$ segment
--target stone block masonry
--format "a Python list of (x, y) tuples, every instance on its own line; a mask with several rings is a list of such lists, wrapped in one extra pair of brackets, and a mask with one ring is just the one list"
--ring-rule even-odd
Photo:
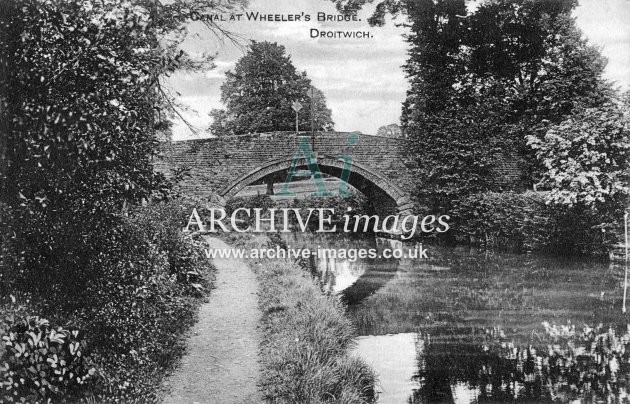
[[(347, 132), (318, 132), (312, 139), (310, 133), (275, 132), (162, 143), (161, 156), (155, 167), (168, 175), (171, 169), (188, 168), (190, 176), (179, 185), (182, 193), (204, 197), (217, 195), (225, 200), (236, 195), (244, 187), (271, 175), (286, 171), (295, 157), (301, 137), (306, 137), (312, 144), (321, 172), (340, 178), (344, 165), (341, 156), (352, 156), (352, 165), (349, 183), (361, 192), (387, 210), (407, 214), (413, 211), (412, 193), (416, 183), (414, 177), (415, 157), (410, 154), (407, 139), (360, 134), (357, 136)], [(497, 181), (508, 186), (519, 176), (518, 167), (508, 163), (499, 166), (495, 174)], [(303, 161), (300, 168), (305, 169), (307, 161)]]

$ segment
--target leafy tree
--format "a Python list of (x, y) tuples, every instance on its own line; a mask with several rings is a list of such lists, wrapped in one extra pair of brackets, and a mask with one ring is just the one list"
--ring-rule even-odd
[[(15, 219), (10, 230), (12, 243), (16, 245), (15, 261), (5, 273), (24, 288), (47, 297), (74, 293), (95, 274), (83, 273), (98, 253), (104, 238), (124, 237), (110, 232), (117, 231), (120, 214), (130, 205), (148, 198), (163, 187), (163, 178), (154, 172), (152, 163), (160, 133), (168, 135), (168, 118), (173, 112), (173, 101), (162, 87), (162, 77), (178, 69), (202, 69), (212, 58), (193, 59), (177, 48), (185, 36), (185, 25), (193, 10), (203, 11), (228, 9), (243, 2), (180, 1), (168, 6), (156, 1), (134, 0), (75, 1), (21, 0), (0, 3), (0, 111), (2, 115), (0, 201), (9, 206)], [(220, 30), (210, 22), (205, 22), (210, 29)]]
[(533, 135), (528, 136), (528, 142), (535, 151), (538, 159), (544, 168), (539, 186), (546, 191), (546, 201), (556, 214), (561, 239), (571, 241), (568, 245), (577, 252), (592, 254), (602, 250), (606, 252), (610, 245), (618, 241), (618, 234), (624, 208), (628, 207), (630, 156), (630, 130), (627, 107), (615, 102), (596, 108), (585, 108), (577, 111), (565, 121), (551, 127), (543, 138)]
[(573, 0), (551, 1), (521, 0), (513, 2), (495, 1), (484, 4), (470, 17), (470, 25), (473, 32), (471, 43), (471, 68), (475, 77), (492, 76), (511, 88), (514, 93), (510, 100), (514, 113), (514, 120), (527, 120), (529, 124), (538, 125), (545, 120), (554, 123), (559, 123), (572, 113), (574, 108), (583, 106), (590, 107), (601, 106), (614, 95), (610, 85), (602, 77), (606, 64), (598, 49), (588, 44), (577, 27), (571, 14), (577, 3)]
[(454, 1), (442, 0), (435, 2), (431, 0), (421, 0), (421, 1), (405, 3), (411, 33), (405, 38), (410, 45), (409, 59), (403, 68), (410, 82), (410, 88), (403, 106), (401, 121), (405, 130), (414, 111), (421, 111), (426, 114), (433, 114), (440, 111), (456, 93), (454, 86), (464, 70), (460, 49), (466, 32), (462, 19), (457, 16), (466, 15), (466, 8), (463, 0)]
[(376, 135), (380, 136), (393, 137), (397, 137), (395, 138), (401, 137), (403, 136), (401, 128), (399, 125), (394, 123), (394, 124), (385, 125), (378, 128)]
[[(406, 132), (410, 138), (410, 150), (418, 160), (418, 183), (416, 194), (421, 206), (429, 210), (447, 213), (463, 198), (468, 195), (486, 191), (503, 191), (502, 185), (493, 181), (497, 157), (513, 148), (510, 139), (523, 135), (519, 126), (504, 124), (505, 115), (509, 112), (509, 108), (499, 90), (491, 94), (484, 93), (478, 97), (483, 97), (484, 102), (471, 102), (465, 105), (453, 103), (438, 113), (425, 115), (420, 111), (415, 111), (412, 115), (413, 119), (408, 122)], [(424, 144), (427, 150), (422, 150)]]
[[(211, 58), (193, 59), (178, 49), (192, 10), (215, 12), (236, 5), (241, 1), (180, 0), (166, 6), (155, 0), (0, 0), (0, 311), (8, 309), (0, 323), (0, 333), (16, 335), (25, 343), (32, 319), (18, 320), (22, 313), (48, 317), (51, 326), (33, 333), (55, 328), (57, 342), (66, 337), (66, 343), (46, 350), (38, 348), (49, 343), (44, 336), (31, 353), (2, 351), (0, 379), (7, 382), (0, 390), (0, 402), (78, 402), (90, 381), (90, 402), (124, 402), (149, 401), (160, 369), (177, 355), (174, 342), (192, 319), (191, 289), (200, 287), (197, 267), (192, 271), (197, 252), (188, 241), (177, 237), (181, 225), (160, 220), (132, 222), (127, 216), (128, 207), (152, 196), (168, 195), (167, 183), (152, 168), (159, 136), (168, 136), (174, 103), (162, 85), (162, 77), (178, 69), (201, 69)], [(82, 350), (78, 351), (77, 336), (57, 326), (70, 322), (72, 331), (80, 330)], [(88, 366), (94, 377), (79, 385)], [(206, 26), (222, 35), (219, 28), (206, 21)], [(21, 373), (20, 383), (11, 384)]]
[[(614, 229), (628, 195), (628, 139), (627, 124), (611, 85), (602, 78), (606, 62), (597, 48), (590, 45), (577, 27), (571, 14), (578, 2), (574, 0), (483, 0), (468, 10), (465, 0), (378, 0), (370, 23), (382, 26), (387, 14), (406, 14), (410, 33), (406, 38), (410, 45), (409, 58), (404, 68), (410, 85), (402, 111), (401, 121), (418, 164), (417, 196), (421, 205), (432, 210), (461, 211), (476, 200), (482, 201), (488, 192), (518, 191), (520, 187), (537, 183), (549, 191), (549, 223), (555, 223), (554, 237), (568, 250), (591, 254), (615, 241)], [(497, 162), (515, 158), (523, 169), (522, 182), (511, 184), (495, 182)], [(352, 13), (373, 0), (333, 0), (341, 11)]]
[[(275, 43), (253, 41), (248, 51), (237, 63), (234, 70), (226, 72), (226, 80), (221, 87), (221, 100), (226, 105), (226, 110), (213, 110), (210, 115), (215, 119), (210, 129), (216, 135), (242, 134), (252, 132), (279, 131), (290, 131), (295, 129), (295, 113), (291, 106), (295, 100), (304, 105), (299, 114), (299, 125), (301, 129), (310, 129), (311, 125), (310, 99), (312, 86), (305, 72), (299, 73), (287, 55), (284, 47)], [(315, 129), (320, 130), (332, 126), (331, 112), (326, 106), (325, 97), (319, 89), (313, 89), (313, 104)]]
[(25, 279), (28, 284), (38, 277), (48, 281), (65, 277), (58, 273), (77, 269), (93, 256), (89, 250), (97, 246), (89, 238), (97, 232), (90, 231), (91, 226), (109, 228), (109, 214), (122, 208), (124, 201), (137, 201), (148, 196), (159, 179), (152, 171), (151, 158), (155, 140), (152, 135), (154, 96), (152, 67), (159, 56), (150, 51), (138, 56), (130, 55), (134, 49), (153, 49), (148, 16), (129, 2), (116, 6), (110, 1), (99, 4), (26, 1), (14, 5), (2, 19), (3, 27), (17, 34), (2, 43), (1, 52), (6, 78), (2, 83), (2, 101), (8, 117), (6, 136), (7, 170), (2, 186), (2, 200), (18, 211), (20, 226), (16, 228), (17, 237), (25, 249), (25, 266), (33, 276)]
[[(494, 168), (501, 159), (519, 159), (524, 169), (523, 185), (534, 183), (542, 170), (526, 142), (526, 136), (532, 134), (542, 138), (549, 125), (558, 124), (570, 116), (575, 108), (601, 106), (614, 95), (610, 85), (601, 78), (606, 63), (600, 53), (583, 38), (571, 14), (577, 3), (573, 0), (546, 1), (542, 0), (486, 0), (476, 4), (476, 10), (468, 9), (465, 0), (379, 0), (370, 22), (377, 25), (384, 24), (386, 14), (405, 14), (411, 33), (405, 37), (410, 45), (409, 58), (404, 68), (410, 83), (401, 118), (404, 132), (409, 137), (420, 168), (418, 190), (421, 202), (433, 208), (448, 209), (459, 197), (470, 193), (509, 188), (518, 189), (522, 184), (505, 184), (499, 187), (493, 177)], [(337, 7), (344, 12), (354, 12), (373, 0), (336, 0)]]
[(583, 110), (559, 124), (551, 127), (543, 139), (530, 135), (528, 140), (545, 169), (541, 182), (542, 187), (550, 190), (548, 200), (554, 204), (566, 206), (583, 205), (587, 207), (600, 208), (624, 205), (630, 193), (630, 187), (628, 180), (630, 165), (630, 129), (629, 122), (622, 109), (617, 104), (608, 104), (600, 108), (591, 108)]
[[(313, 86), (308, 93), (309, 103), (305, 105), (309, 118), (311, 115), (311, 109), (310, 100), (312, 99), (313, 126), (315, 130), (330, 131), (334, 129), (334, 123), (331, 116), (331, 110), (327, 107), (325, 94), (319, 89)], [(310, 124), (305, 127), (310, 129)]]

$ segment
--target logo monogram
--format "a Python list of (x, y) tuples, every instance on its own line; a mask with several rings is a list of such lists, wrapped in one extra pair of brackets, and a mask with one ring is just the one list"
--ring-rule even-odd
[[(316, 187), (316, 191), (311, 195), (316, 196), (331, 196), (335, 195), (328, 190), (323, 179), (315, 154), (312, 149), (307, 137), (302, 137), (288, 171), (287, 176), (280, 191), (275, 195), (280, 196), (295, 196), (295, 193), (289, 191), (289, 186), (293, 178), (304, 176), (303, 171), (297, 170), (301, 160), (306, 160), (308, 170), (307, 175), (312, 177)], [(352, 164), (352, 156), (348, 155), (339, 155), (338, 160), (343, 162), (343, 166), (339, 186), (339, 196), (344, 197), (352, 196), (353, 194), (348, 188), (347, 183), (350, 176)], [(348, 143), (353, 146), (359, 142), (359, 135), (356, 133), (352, 133), (348, 135)]]

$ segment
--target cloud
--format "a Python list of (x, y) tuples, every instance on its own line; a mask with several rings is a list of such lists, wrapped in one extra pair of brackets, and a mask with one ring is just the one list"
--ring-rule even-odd
[(577, 23), (591, 43), (600, 46), (603, 54), (609, 61), (605, 74), (607, 78), (617, 82), (621, 87), (626, 89), (630, 88), (630, 0), (581, 0), (580, 5), (576, 10)]

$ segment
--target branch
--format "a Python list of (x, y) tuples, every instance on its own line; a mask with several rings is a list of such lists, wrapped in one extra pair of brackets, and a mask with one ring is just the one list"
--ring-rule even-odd
[(195, 136), (199, 136), (199, 130), (195, 127), (180, 113), (178, 109), (172, 101), (172, 96), (164, 91), (164, 90), (158, 78), (156, 85), (159, 93), (161, 94), (168, 105), (171, 111), (173, 111), (184, 123)]

